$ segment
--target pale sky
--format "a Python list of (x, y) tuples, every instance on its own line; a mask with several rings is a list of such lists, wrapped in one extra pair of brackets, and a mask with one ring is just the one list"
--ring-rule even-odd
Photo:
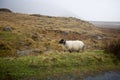
[(15, 12), (25, 13), (34, 14), (39, 14), (53, 16), (61, 16), (72, 17), (76, 17), (81, 19), (91, 21), (89, 20), (96, 21), (120, 21), (120, 0), (0, 0), (0, 8), (6, 8), (10, 9)]

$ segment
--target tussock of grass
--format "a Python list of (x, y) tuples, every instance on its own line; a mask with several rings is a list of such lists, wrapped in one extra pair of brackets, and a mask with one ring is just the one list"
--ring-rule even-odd
[(106, 53), (112, 54), (118, 58), (120, 61), (120, 39), (115, 40), (117, 39), (113, 40), (115, 39), (112, 40), (105, 43), (105, 48), (104, 48)]
[[(9, 56), (13, 56), (15, 51), (15, 43), (17, 36), (15, 33), (10, 32), (0, 31), (0, 57)], [(14, 42), (13, 43), (13, 41), (14, 41)]]
[(38, 56), (30, 56), (17, 57), (19, 58), (12, 57), (0, 58), (0, 69), (1, 67), (0, 73), (0, 77), (1, 79), (5, 79), (9, 77), (6, 76), (8, 75), (12, 78), (16, 79), (28, 77), (32, 76), (36, 76), (36, 77), (41, 79), (42, 78), (52, 74), (53, 75), (59, 73), (67, 73), (75, 71), (79, 71), (83, 72), (94, 71), (96, 67), (96, 69), (103, 70), (107, 68), (118, 68), (119, 64), (120, 66), (119, 61), (117, 65), (115, 64), (114, 64), (113, 60), (115, 60), (115, 57), (111, 58), (111, 55), (105, 54), (104, 55), (103, 51), (94, 51), (92, 52), (77, 53), (63, 53), (59, 54), (55, 53), (46, 54), (42, 54)]

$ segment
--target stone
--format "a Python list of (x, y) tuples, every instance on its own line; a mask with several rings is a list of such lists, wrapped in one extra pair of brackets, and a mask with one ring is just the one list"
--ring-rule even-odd
[(17, 50), (17, 55), (26, 55), (32, 53), (32, 50)]
[(96, 34), (92, 36), (94, 39), (101, 40), (108, 38), (104, 35), (103, 35)]
[(7, 27), (3, 27), (3, 31), (6, 31), (11, 32), (12, 30), (13, 29), (9, 26), (5, 26)]

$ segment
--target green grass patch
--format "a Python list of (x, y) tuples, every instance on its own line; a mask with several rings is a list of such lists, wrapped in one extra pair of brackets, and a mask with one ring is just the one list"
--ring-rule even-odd
[(16, 34), (12, 32), (0, 31), (0, 57), (8, 56), (12, 56), (14, 54), (16, 45), (17, 37), (18, 37), (17, 34)]
[[(93, 52), (76, 53), (63, 53), (59, 54), (55, 53), (46, 54), (42, 54), (38, 56), (29, 56), (17, 57), (12, 57), (0, 58), (0, 78), (3, 79), (21, 79), (29, 77), (37, 77), (39, 79), (46, 78), (44, 77), (51, 76), (57, 74), (67, 73), (78, 72), (83, 72), (98, 71), (106, 69), (115, 69), (119, 68), (120, 64), (120, 60), (119, 62), (114, 56), (102, 53), (104, 52), (102, 51), (91, 51)], [(113, 63), (116, 62), (117, 64)]]
[(15, 33), (3, 31), (0, 31), (0, 39), (5, 40), (9, 40), (7, 41), (12, 40), (16, 39), (16, 35), (17, 36)]

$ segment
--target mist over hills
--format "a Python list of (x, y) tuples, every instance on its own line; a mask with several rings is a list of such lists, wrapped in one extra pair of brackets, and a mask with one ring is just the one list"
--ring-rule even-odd
[(91, 23), (99, 27), (108, 28), (115, 28), (120, 29), (120, 22), (118, 21), (114, 22), (116, 21), (112, 22), (111, 20), (111, 22), (107, 21), (90, 21)]
[(8, 8), (12, 10), (13, 11), (20, 13), (35, 14), (39, 14), (53, 16), (65, 16), (63, 17), (67, 16), (78, 17), (76, 18), (80, 17), (80, 19), (88, 20), (88, 21), (92, 20), (99, 21), (120, 21), (120, 15), (119, 17), (120, 12), (119, 8), (120, 2), (119, 0), (109, 0), (111, 1), (105, 0), (98, 1), (92, 0), (93, 1), (81, 0), (62, 0), (64, 1), (54, 0), (49, 1), (43, 0), (24, 0), (20, 1), (12, 0), (13, 1), (5, 0), (0, 0), (0, 7), (3, 8)]

